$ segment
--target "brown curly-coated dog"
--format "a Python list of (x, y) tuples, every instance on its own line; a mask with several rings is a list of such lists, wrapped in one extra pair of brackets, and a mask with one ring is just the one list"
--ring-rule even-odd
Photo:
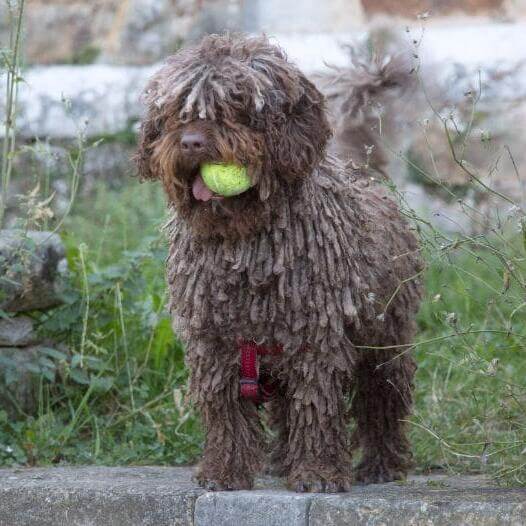
[[(254, 477), (263, 466), (267, 447), (257, 403), (242, 396), (239, 342), (254, 342), (270, 351), (258, 357), (259, 373), (274, 390), (265, 408), (272, 433), (271, 463), (275, 473), (284, 474), (295, 491), (346, 491), (353, 477), (364, 482), (390, 481), (405, 476), (411, 457), (403, 421), (410, 413), (415, 363), (404, 350), (415, 333), (414, 317), (422, 294), (417, 277), (421, 269), (416, 240), (394, 203), (381, 189), (324, 154), (331, 135), (322, 94), (285, 56), (282, 50), (263, 37), (223, 36), (206, 36), (198, 46), (177, 52), (152, 79), (143, 95), (148, 109), (142, 125), (136, 162), (142, 179), (161, 180), (174, 215), (168, 226), (170, 249), (167, 265), (174, 329), (185, 343), (191, 393), (201, 413), (206, 433), (206, 442), (198, 476), (199, 483), (209, 490), (251, 488)], [(200, 174), (200, 164), (208, 162), (232, 162), (246, 167), (254, 186), (237, 197), (221, 198), (206, 188)], [(351, 470), (351, 449), (362, 449), (361, 462)], [(355, 418), (355, 431), (352, 442), (348, 436), (349, 415)]]

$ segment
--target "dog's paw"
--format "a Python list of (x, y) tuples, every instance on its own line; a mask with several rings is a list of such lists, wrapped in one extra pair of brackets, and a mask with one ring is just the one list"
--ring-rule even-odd
[(219, 477), (207, 476), (200, 472), (196, 477), (199, 486), (208, 491), (227, 491), (248, 489), (252, 489), (253, 485), (253, 480), (245, 477), (237, 477), (233, 476), (227, 477)]
[(338, 475), (324, 476), (311, 472), (303, 472), (293, 477), (289, 477), (288, 482), (289, 488), (296, 492), (301, 493), (309, 492), (314, 493), (331, 493), (348, 492), (351, 488), (351, 478), (349, 477)]
[(405, 479), (407, 474), (405, 470), (398, 466), (394, 466), (378, 457), (374, 459), (364, 460), (354, 469), (354, 479), (358, 482), (365, 484), (370, 484), (385, 483)]

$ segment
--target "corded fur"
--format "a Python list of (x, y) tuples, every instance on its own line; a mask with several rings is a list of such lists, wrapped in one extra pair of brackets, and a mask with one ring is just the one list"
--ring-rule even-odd
[[(364, 449), (364, 462), (357, 475), (365, 481), (391, 480), (404, 475), (411, 460), (403, 424), (398, 421), (410, 412), (413, 364), (407, 354), (397, 359), (392, 350), (382, 353), (359, 348), (365, 345), (397, 345), (409, 342), (414, 334), (414, 317), (422, 294), (418, 277), (421, 267), (416, 239), (386, 193), (324, 153), (330, 134), (322, 95), (281, 52), (264, 37), (225, 36), (207, 36), (197, 47), (180, 51), (154, 76), (145, 93), (146, 111), (136, 160), (143, 179), (161, 179), (174, 214), (166, 227), (170, 243), (167, 272), (174, 329), (185, 343), (192, 398), (200, 409), (207, 436), (198, 478), (201, 485), (210, 489), (251, 488), (254, 475), (264, 466), (266, 441), (255, 405), (239, 396), (239, 338), (271, 347), (280, 343), (285, 351), (278, 357), (262, 357), (263, 364), (278, 382), (278, 398), (269, 404), (271, 426), (276, 430), (271, 457), (276, 471), (287, 476), (289, 485), (298, 491), (341, 491), (349, 489), (351, 478), (351, 447), (347, 432), (347, 402), (354, 391), (352, 410), (358, 422), (354, 444)], [(246, 166), (255, 187), (238, 197), (215, 202), (198, 202), (192, 197), (191, 182), (201, 161), (234, 161)], [(184, 130), (199, 130), (207, 139), (208, 149), (194, 159), (183, 158), (178, 144)], [(375, 368), (386, 356), (391, 360), (387, 368)]]

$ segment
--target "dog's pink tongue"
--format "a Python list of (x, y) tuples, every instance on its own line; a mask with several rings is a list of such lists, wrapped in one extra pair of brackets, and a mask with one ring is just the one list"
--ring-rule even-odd
[(198, 174), (195, 179), (193, 183), (192, 188), (193, 195), (196, 200), (207, 201), (211, 199), (214, 195), (213, 191), (208, 188), (205, 184), (200, 174)]

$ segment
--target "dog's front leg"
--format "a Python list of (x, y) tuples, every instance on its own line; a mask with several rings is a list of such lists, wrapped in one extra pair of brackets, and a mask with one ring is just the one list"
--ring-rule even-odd
[[(348, 440), (346, 402), (351, 364), (350, 353), (346, 353), (343, 349), (340, 360), (335, 360), (333, 354), (314, 350), (305, 350), (297, 352), (288, 365), (287, 384), (289, 439), (285, 469), (288, 474), (288, 483), (291, 489), (300, 492), (332, 492), (349, 491), (351, 483), (351, 457)], [(350, 356), (347, 365), (345, 355)]]
[(187, 362), (190, 368), (190, 389), (201, 415), (206, 435), (204, 453), (198, 470), (197, 479), (201, 487), (211, 490), (251, 489), (254, 476), (261, 467), (263, 459), (263, 448), (262, 431), (255, 404), (239, 397), (239, 358), (235, 345), (231, 347), (218, 340), (197, 340), (187, 346)]

